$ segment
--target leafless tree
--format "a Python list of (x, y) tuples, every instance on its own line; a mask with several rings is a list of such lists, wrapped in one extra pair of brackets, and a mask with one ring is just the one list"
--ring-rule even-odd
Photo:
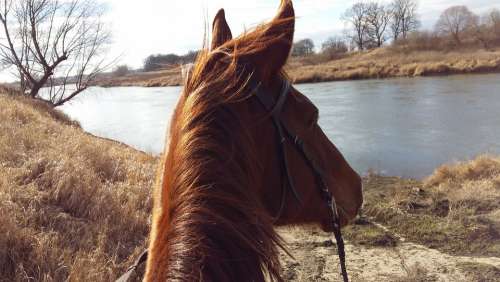
[(385, 6), (376, 2), (372, 2), (367, 4), (367, 9), (365, 19), (367, 26), (367, 31), (370, 43), (374, 47), (381, 47), (388, 37), (386, 33), (389, 22), (391, 18), (391, 13), (389, 9)]
[(359, 50), (363, 50), (366, 48), (366, 44), (368, 40), (368, 25), (366, 20), (368, 11), (369, 5), (361, 1), (356, 3), (343, 14), (342, 17), (343, 20), (350, 25), (350, 30), (352, 27), (352, 32), (348, 32), (349, 37)]
[(418, 6), (418, 0), (393, 0), (390, 5), (390, 9), (392, 13), (391, 23), (390, 24), (392, 32), (393, 38), (395, 41), (401, 38), (407, 39), (409, 33), (418, 29), (420, 25), (417, 12)]
[(500, 40), (500, 10), (495, 8), (493, 9), (492, 9), (483, 17), (484, 21), (487, 25), (491, 27), (492, 32), (497, 40)]
[(452, 6), (444, 11), (441, 15), (436, 25), (436, 31), (445, 36), (450, 36), (458, 46), (462, 43), (462, 38), (463, 34), (470, 30), (474, 27), (477, 16), (473, 13), (465, 6)]
[(112, 72), (112, 75), (116, 77), (121, 77), (125, 76), (130, 73), (130, 69), (128, 65), (119, 65), (115, 67)]
[(490, 43), (491, 39), (489, 32), (488, 27), (484, 25), (481, 21), (477, 20), (474, 24), (472, 28), (471, 27), (473, 37), (482, 47), (486, 49), (489, 48)]
[(500, 11), (497, 9), (493, 9), (488, 12), (484, 13), (481, 17), (475, 17), (472, 28), (472, 33), (477, 42), (481, 44), (483, 48), (487, 48), (491, 47), (494, 43), (499, 43), (500, 39)]
[(335, 59), (341, 57), (346, 53), (349, 51), (348, 47), (344, 38), (337, 36), (333, 37), (330, 37), (325, 41), (322, 44), (321, 50), (321, 54), (325, 55), (329, 60)]
[[(109, 65), (104, 57), (105, 52), (110, 41), (110, 33), (106, 28), (102, 18), (103, 9), (96, 1), (89, 0), (0, 0), (0, 22), (3, 28), (3, 37), (0, 41), (0, 59), (3, 64), (15, 68), (24, 94), (32, 98), (44, 100), (55, 106), (62, 105), (79, 94), (88, 87), (98, 74), (106, 69)], [(45, 86), (45, 91), (39, 91)]]
[(294, 43), (293, 45), (292, 52), (292, 56), (308, 56), (314, 54), (314, 42), (310, 39), (306, 38), (308, 39), (303, 39)]
[(344, 53), (348, 52), (348, 47), (343, 37), (335, 36), (334, 37), (330, 37), (322, 43), (322, 46), (321, 51), (324, 52), (329, 52), (329, 51), (337, 53)]

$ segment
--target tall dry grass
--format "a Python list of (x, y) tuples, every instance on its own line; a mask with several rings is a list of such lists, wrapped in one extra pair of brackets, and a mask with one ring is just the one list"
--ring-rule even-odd
[(411, 241), (416, 242), (454, 254), (471, 255), (500, 256), (500, 156), (480, 156), (470, 161), (444, 165), (436, 169), (434, 173), (422, 182), (418, 181), (374, 176), (369, 177), (365, 183), (365, 214), (373, 217), (379, 222)]
[(465, 231), (464, 245), (469, 249), (478, 253), (488, 255), (500, 256), (500, 157), (484, 155), (470, 161), (444, 165), (436, 169), (434, 173), (424, 180), (425, 188), (433, 193), (435, 203), (446, 203), (447, 213), (443, 223), (443, 227), (454, 226), (463, 226)]
[(444, 165), (436, 169), (435, 172), (424, 181), (425, 185), (437, 193), (447, 196), (450, 205), (449, 217), (461, 220), (465, 220), (470, 216), (484, 216), (497, 221), (499, 229), (500, 226), (500, 157), (487, 156), (483, 155), (471, 161), (458, 163), (450, 165)]
[(148, 232), (151, 203), (150, 194), (157, 159), (120, 144), (96, 138), (85, 133), (62, 113), (52, 110), (42, 103), (0, 95), (0, 281), (111, 281), (131, 263), (134, 255), (144, 248)]
[(500, 49), (492, 50), (486, 50), (470, 49), (450, 51), (408, 51), (387, 47), (364, 52), (352, 53), (341, 59), (313, 65), (304, 64), (297, 60), (292, 60), (287, 68), (287, 72), (295, 83), (303, 83), (328, 81), (381, 78), (398, 77), (407, 77), (474, 73), (500, 72)]

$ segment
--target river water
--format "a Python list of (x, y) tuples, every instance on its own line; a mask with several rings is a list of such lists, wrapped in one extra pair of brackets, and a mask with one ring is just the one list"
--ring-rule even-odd
[[(403, 78), (379, 80), (348, 81), (297, 85), (296, 88), (309, 97), (320, 109), (320, 125), (357, 171), (364, 173), (370, 170), (387, 175), (421, 178), (431, 173), (438, 165), (458, 160), (466, 160), (483, 153), (500, 153), (500, 74), (420, 78)], [(135, 87), (116, 87), (112, 88), (91, 88), (70, 103), (60, 108), (70, 116), (79, 121), (85, 130), (99, 136), (115, 139), (147, 152), (159, 154), (163, 149), (167, 125), (180, 92), (180, 87), (145, 88)]]

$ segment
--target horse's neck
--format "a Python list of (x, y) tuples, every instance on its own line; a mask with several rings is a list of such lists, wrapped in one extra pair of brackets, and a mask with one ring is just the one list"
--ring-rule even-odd
[(189, 139), (180, 137), (172, 141), (164, 172), (170, 177), (161, 191), (165, 191), (167, 199), (162, 205), (158, 210), (164, 209), (169, 210), (162, 213), (158, 212), (154, 219), (151, 249), (151, 257), (148, 262), (148, 272), (160, 272), (157, 277), (187, 281), (197, 280), (212, 281), (264, 281), (266, 271), (275, 280), (280, 280), (280, 272), (278, 256), (278, 247), (280, 240), (262, 206), (252, 183), (255, 179), (253, 146), (240, 131), (244, 128), (242, 122), (235, 119), (235, 113), (225, 108), (214, 114), (205, 116), (194, 111), (189, 112), (195, 116), (191, 119), (179, 119), (178, 122), (197, 121), (196, 125), (178, 125)]
[[(224, 198), (224, 194), (210, 193), (210, 190), (222, 189), (226, 190), (231, 188), (222, 188), (214, 186), (206, 189), (196, 201), (203, 204), (186, 209), (184, 213), (172, 214), (173, 220), (173, 230), (177, 229), (177, 235), (170, 238), (171, 247), (169, 267), (176, 268), (174, 272), (183, 273), (190, 280), (217, 281), (265, 281), (261, 264), (268, 264), (268, 257), (276, 248), (271, 240), (275, 235), (272, 230), (263, 230), (259, 223), (258, 215), (245, 211), (245, 204), (231, 195)], [(263, 248), (267, 243), (267, 247)]]

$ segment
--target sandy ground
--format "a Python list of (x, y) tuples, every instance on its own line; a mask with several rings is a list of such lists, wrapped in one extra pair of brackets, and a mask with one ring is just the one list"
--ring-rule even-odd
[[(408, 242), (403, 238), (399, 237), (400, 241), (395, 247), (382, 247), (356, 246), (346, 241), (347, 266), (351, 281), (500, 281), (500, 257), (478, 257), (452, 256), (424, 246)], [(287, 281), (341, 281), (340, 271), (336, 248), (330, 239), (332, 235), (313, 228), (293, 227), (280, 229), (279, 232), (287, 243), (289, 250), (295, 258), (290, 257), (283, 253), (282, 258), (284, 270), (284, 276)], [(472, 275), (463, 269), (462, 265), (468, 263), (485, 265), (490, 268), (489, 278), (480, 277)], [(492, 268), (494, 273), (490, 273)]]

